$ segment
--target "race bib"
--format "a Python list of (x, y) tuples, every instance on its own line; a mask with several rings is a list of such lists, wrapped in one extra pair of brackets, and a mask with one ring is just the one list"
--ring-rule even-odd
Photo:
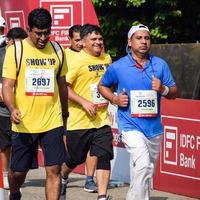
[(134, 117), (156, 117), (158, 112), (157, 101), (157, 92), (153, 90), (132, 90), (130, 94), (131, 96), (131, 116)]
[(53, 96), (54, 94), (54, 69), (35, 69), (27, 68), (25, 72), (25, 92), (27, 96)]
[(99, 107), (103, 107), (108, 105), (108, 100), (105, 99), (99, 92), (97, 86), (97, 84), (91, 84), (90, 87), (92, 99), (92, 102), (98, 106)]

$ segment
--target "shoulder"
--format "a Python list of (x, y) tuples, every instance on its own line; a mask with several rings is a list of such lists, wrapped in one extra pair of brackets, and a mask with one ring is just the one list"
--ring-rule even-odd
[(150, 54), (149, 56), (152, 62), (152, 63), (157, 64), (169, 65), (167, 63), (167, 61), (160, 57)]
[(125, 57), (122, 57), (115, 61), (111, 64), (114, 68), (124, 68), (125, 65), (130, 65), (130, 63), (128, 59), (127, 60), (127, 56), (123, 56)]
[(110, 55), (106, 53), (102, 53), (101, 56), (102, 58), (108, 60), (112, 60)]

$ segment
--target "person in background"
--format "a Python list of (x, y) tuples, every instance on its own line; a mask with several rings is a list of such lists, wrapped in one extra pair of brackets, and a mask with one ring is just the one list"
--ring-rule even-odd
[(63, 172), (63, 176), (66, 180), (69, 174), (76, 166), (85, 162), (89, 150), (90, 152), (90, 156), (95, 156), (97, 159), (96, 175), (98, 191), (98, 200), (106, 200), (110, 198), (107, 195), (107, 188), (110, 176), (110, 161), (113, 157), (113, 152), (112, 141), (113, 137), (107, 113), (108, 102), (98, 93), (97, 86), (98, 83), (105, 72), (107, 67), (111, 62), (111, 57), (102, 51), (104, 46), (103, 38), (101, 30), (99, 26), (91, 24), (84, 24), (81, 30), (81, 37), (83, 48), (77, 56), (74, 56), (73, 61), (69, 63), (68, 69), (69, 70), (66, 76), (69, 96), (69, 116), (67, 128), (67, 154), (65, 175)]
[(13, 44), (15, 40), (22, 40), (28, 37), (28, 36), (26, 32), (23, 28), (19, 27), (15, 27), (11, 29), (10, 29), (6, 35), (7, 41), (7, 47)]
[[(70, 47), (65, 49), (66, 58), (67, 60), (67, 64), (70, 66), (69, 62), (72, 62), (75, 55), (81, 51), (82, 47), (82, 42), (80, 36), (80, 34), (82, 26), (77, 24), (69, 28), (69, 37)], [(97, 159), (95, 156), (90, 156), (89, 152), (88, 152), (85, 164), (86, 164), (86, 175), (87, 175), (85, 184), (84, 189), (85, 191), (90, 192), (97, 192), (97, 187), (94, 181), (94, 175), (96, 167)], [(65, 186), (67, 182), (68, 181), (62, 178), (62, 184), (61, 195), (64, 195), (66, 190), (65, 191)], [(62, 173), (66, 169), (64, 164), (62, 168)]]
[(6, 25), (6, 23), (3, 17), (0, 16), (0, 144), (1, 154), (0, 152), (2, 162), (3, 178), (3, 188), (5, 189), (9, 189), (8, 178), (8, 174), (10, 155), (10, 149), (11, 145), (10, 130), (11, 124), (10, 119), (10, 115), (8, 110), (6, 106), (3, 101), (2, 90), (2, 71), (3, 65), (6, 49), (6, 38), (4, 32)]
[(68, 98), (65, 77), (67, 70), (66, 58), (61, 62), (55, 49), (52, 42), (49, 40), (51, 33), (52, 18), (48, 10), (42, 8), (38, 8), (31, 11), (28, 16), (28, 28), (27, 26), (28, 37), (22, 41), (23, 52), (20, 68), (17, 69), (16, 64), (14, 44), (7, 48), (3, 67), (3, 85), (2, 89), (4, 102), (8, 108), (10, 112), (12, 123), (12, 135), (11, 140), (12, 146), (10, 170), (8, 174), (10, 190), (9, 200), (21, 200), (21, 195), (20, 188), (24, 182), (29, 169), (33, 169), (38, 167), (37, 156), (39, 143), (43, 151), (45, 163), (46, 177), (45, 194), (47, 200), (58, 200), (60, 195), (61, 179), (61, 164), (65, 161), (66, 153), (65, 146), (63, 140), (63, 135), (65, 131), (64, 125), (68, 116), (67, 103), (66, 99)]
[[(113, 104), (118, 105), (118, 122), (119, 132), (121, 133), (122, 141), (130, 155), (130, 170), (131, 178), (130, 187), (125, 200), (149, 200), (150, 192), (150, 186), (151, 180), (160, 148), (160, 146), (163, 136), (163, 130), (161, 122), (160, 105), (161, 97), (172, 99), (176, 98), (177, 89), (169, 68), (167, 63), (162, 59), (153, 55), (149, 54), (151, 44), (150, 39), (150, 32), (148, 27), (142, 24), (136, 26), (132, 26), (128, 33), (128, 52), (126, 56), (121, 58), (109, 66), (106, 72), (99, 83), (98, 88), (100, 93)], [(116, 85), (117, 91), (117, 95), (113, 94), (111, 87)]]

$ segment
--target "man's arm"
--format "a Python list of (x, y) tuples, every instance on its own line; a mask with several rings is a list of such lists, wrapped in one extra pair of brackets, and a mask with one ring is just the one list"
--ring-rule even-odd
[(60, 75), (57, 79), (58, 83), (59, 93), (61, 104), (62, 109), (62, 113), (63, 121), (65, 129), (66, 129), (66, 121), (69, 115), (68, 108), (68, 94), (67, 85), (65, 80), (65, 76), (61, 76), (60, 78)]
[(0, 102), (3, 102), (2, 89), (2, 83), (0, 83)]
[(158, 92), (163, 96), (168, 99), (175, 99), (177, 95), (177, 87), (175, 85), (170, 87), (168, 87), (164, 85), (162, 85), (161, 81), (157, 78), (156, 77), (152, 77), (152, 89)]
[(120, 94), (118, 96), (114, 94), (114, 93), (111, 88), (104, 86), (103, 85), (101, 81), (98, 85), (98, 90), (102, 95), (103, 97), (107, 99), (113, 104), (115, 104), (121, 107), (127, 107), (128, 103), (128, 97), (125, 90), (122, 90)]
[(87, 100), (76, 93), (74, 91), (69, 83), (67, 83), (67, 85), (69, 97), (70, 100), (75, 102), (82, 106), (89, 114), (91, 116), (95, 115), (96, 113), (97, 106), (93, 103)]
[(11, 114), (11, 120), (15, 123), (17, 124), (21, 122), (21, 115), (20, 111), (16, 108), (14, 98), (14, 89), (15, 81), (14, 79), (4, 78), (3, 79), (2, 91), (4, 102), (8, 108)]

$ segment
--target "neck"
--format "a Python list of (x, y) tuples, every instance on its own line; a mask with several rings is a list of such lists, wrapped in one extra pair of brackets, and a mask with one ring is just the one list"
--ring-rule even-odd
[(93, 52), (88, 51), (86, 48), (83, 48), (84, 52), (90, 55), (96, 57), (98, 57), (102, 54), (98, 52), (99, 53)]
[(132, 53), (132, 57), (136, 62), (142, 66), (146, 65), (145, 64), (148, 60), (148, 54), (143, 54), (137, 55)]

